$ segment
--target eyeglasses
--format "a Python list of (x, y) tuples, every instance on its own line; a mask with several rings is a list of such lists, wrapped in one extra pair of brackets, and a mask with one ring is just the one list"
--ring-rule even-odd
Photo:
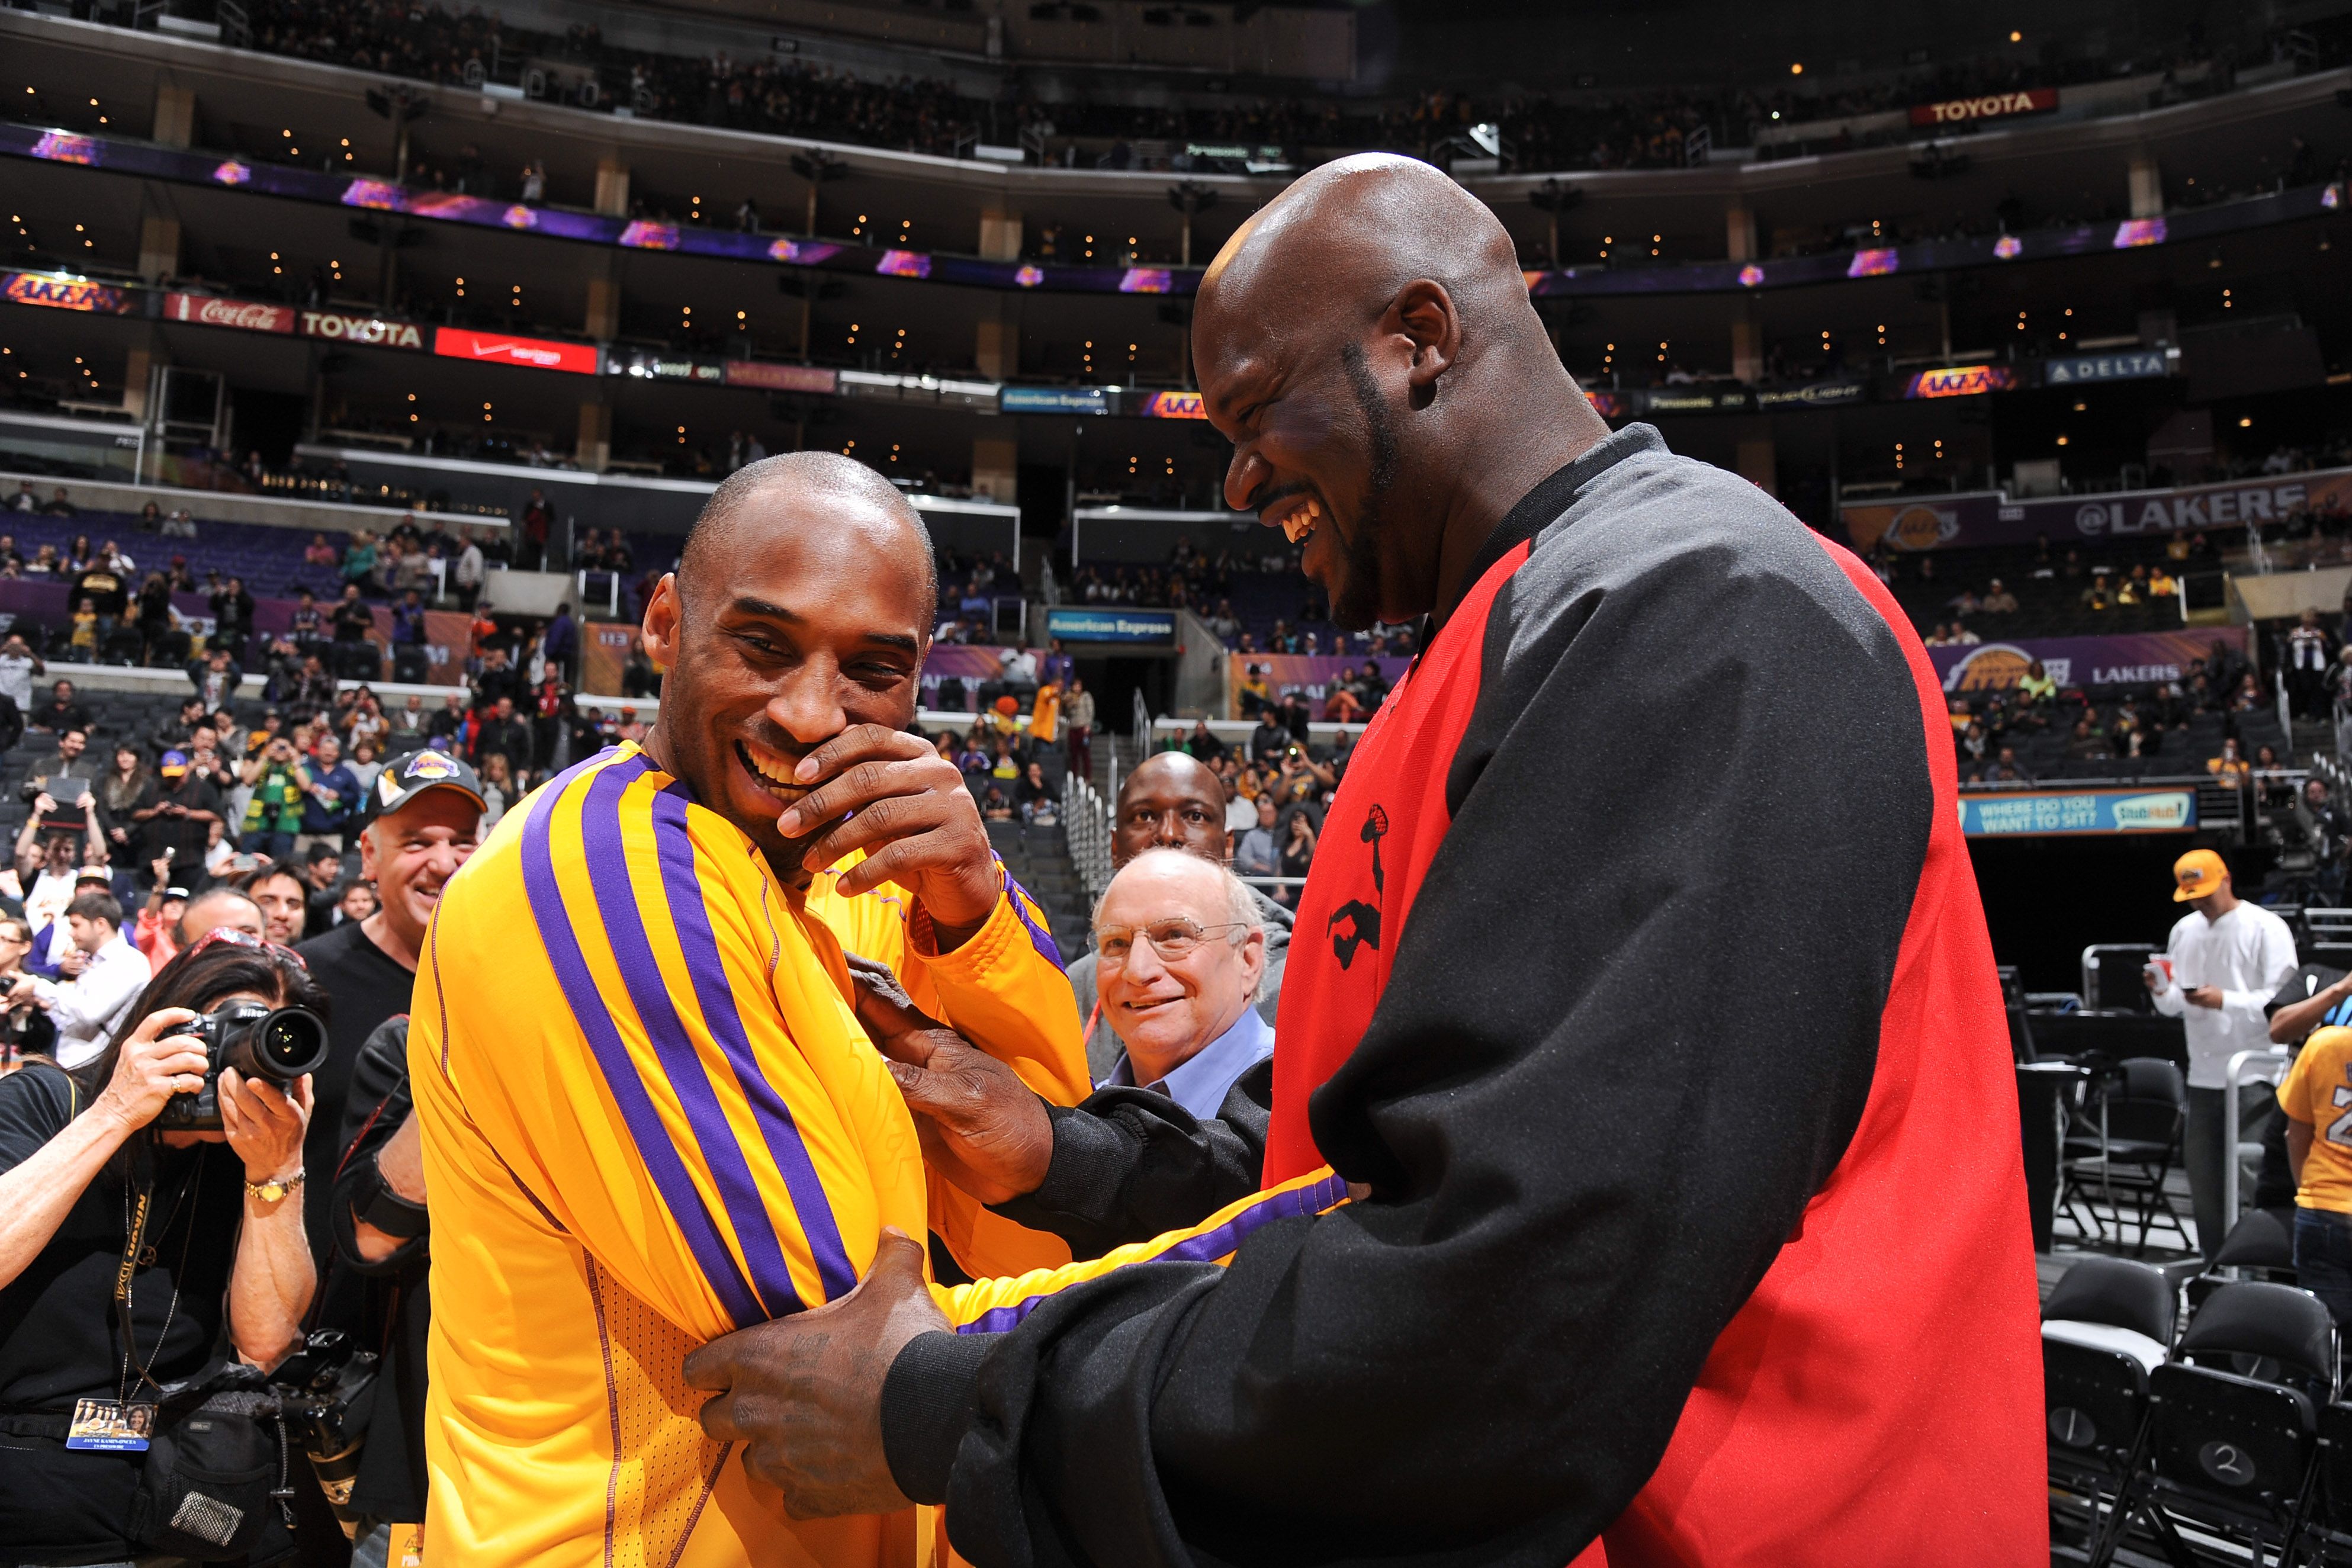
[(1134, 942), (1139, 937), (1148, 943), (1163, 962), (1181, 962), (1214, 935), (1246, 928), (1245, 922), (1236, 921), (1204, 927), (1185, 917), (1173, 917), (1134, 927), (1101, 927), (1095, 931), (1099, 968), (1123, 967)]
[(307, 961), (291, 947), (257, 937), (240, 928), (222, 926), (214, 929), (184, 950), (186, 954), (197, 953), (215, 945), (227, 944), (262, 952), (290, 963), (307, 973)]

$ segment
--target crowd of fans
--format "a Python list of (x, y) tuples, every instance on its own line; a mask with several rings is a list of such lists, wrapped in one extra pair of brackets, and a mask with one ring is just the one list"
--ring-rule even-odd
[[(1144, 107), (1085, 101), (1045, 102), (1017, 89), (1001, 101), (961, 96), (951, 82), (904, 75), (875, 80), (792, 57), (739, 59), (722, 51), (698, 58), (620, 49), (584, 24), (560, 35), (511, 26), (490, 15), (383, 0), (268, 0), (248, 11), (252, 47), (432, 81), (515, 80), (532, 64), (543, 68), (548, 96), (587, 108), (625, 106), (640, 116), (952, 155), (978, 139), (1008, 142), (1026, 133), (1113, 142), (1100, 161), (1121, 168), (1141, 160), (1136, 142), (1167, 142), (1166, 166), (1192, 167), (1185, 145), (1202, 143), (1335, 153), (1372, 148), (1441, 156), (1476, 123), (1496, 124), (1521, 170), (1672, 167), (1696, 161), (1698, 138), (1717, 146), (1747, 145), (1766, 125), (1835, 120), (1963, 94), (2073, 83), (2162, 70), (2167, 92), (2178, 97), (2231, 62), (2193, 26), (2179, 48), (2132, 61), (2089, 55), (2025, 58), (2014, 52), (1912, 68), (1828, 88), (1792, 82), (1774, 91), (1689, 88), (1635, 94), (1493, 97), (1437, 89), (1375, 109), (1297, 96), (1210, 107)], [(2324, 26), (2275, 33), (2244, 64), (2274, 55), (2328, 64), (2347, 51), (2342, 29)], [(428, 169), (459, 189), (481, 185), (479, 168)]]

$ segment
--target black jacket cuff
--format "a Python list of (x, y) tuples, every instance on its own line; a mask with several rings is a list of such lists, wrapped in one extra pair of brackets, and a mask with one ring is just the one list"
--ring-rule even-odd
[(979, 1367), (1002, 1336), (989, 1333), (961, 1334), (936, 1331), (920, 1335), (903, 1347), (886, 1376), (880, 1405), (884, 1452), (895, 1483), (912, 1502), (944, 1504), (956, 1454), (974, 1415)]

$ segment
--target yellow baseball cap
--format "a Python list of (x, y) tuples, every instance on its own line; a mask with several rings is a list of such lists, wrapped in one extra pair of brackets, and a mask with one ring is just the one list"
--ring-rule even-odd
[(2229, 875), (2226, 865), (2217, 853), (2209, 849), (2197, 849), (2183, 855), (2175, 862), (2174, 872), (2178, 883), (2173, 901), (2186, 901), (2205, 897), (2218, 891)]

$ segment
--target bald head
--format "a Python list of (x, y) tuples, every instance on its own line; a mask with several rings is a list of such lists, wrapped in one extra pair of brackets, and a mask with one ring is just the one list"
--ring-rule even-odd
[(678, 568), (681, 589), (690, 594), (706, 573), (714, 569), (727, 581), (736, 550), (755, 545), (769, 528), (808, 526), (813, 519), (823, 518), (855, 526), (887, 546), (889, 522), (905, 529), (905, 543), (919, 552), (925, 582), (936, 601), (936, 573), (928, 530), (919, 513), (889, 480), (866, 465), (832, 452), (802, 451), (773, 456), (743, 466), (720, 483), (702, 509), (686, 542)]
[(1442, 283), (1483, 337), (1504, 332), (1544, 332), (1529, 300), (1510, 236), (1491, 210), (1435, 167), (1417, 160), (1387, 153), (1364, 153), (1323, 165), (1297, 180), (1231, 236), (1203, 275), (1198, 297), (1204, 310), (1266, 314), (1315, 330), (1284, 307), (1305, 306), (1312, 317), (1355, 316), (1360, 322), (1374, 320), (1406, 283), (1420, 278)]
[(1530, 299), (1509, 236), (1492, 212), (1429, 164), (1388, 154), (1360, 154), (1302, 176), (1233, 236), (1204, 275), (1193, 320), (1194, 355), (1209, 420), (1235, 444), (1224, 499), (1300, 544), (1302, 570), (1328, 595), (1335, 623), (1350, 629), (1448, 612), (1466, 586), (1462, 574), (1501, 518), (1533, 488), (1609, 433), (1559, 361)]
[(216, 887), (196, 895), (185, 905), (175, 932), (177, 944), (184, 949), (215, 930), (226, 927), (243, 931), (258, 939), (266, 935), (265, 919), (257, 904), (251, 898), (231, 887)]
[(1227, 796), (1216, 773), (1186, 752), (1171, 752), (1150, 755), (1126, 777), (1118, 793), (1111, 850), (1115, 868), (1152, 848), (1181, 849), (1221, 863), (1230, 856), (1224, 819)]

